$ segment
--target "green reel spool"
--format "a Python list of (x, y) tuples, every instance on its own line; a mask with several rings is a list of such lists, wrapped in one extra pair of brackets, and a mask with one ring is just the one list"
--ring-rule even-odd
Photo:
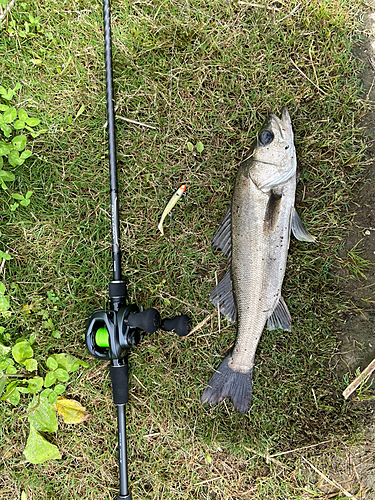
[(95, 343), (96, 343), (98, 347), (109, 347), (109, 336), (107, 328), (103, 327), (101, 327), (96, 331), (95, 338)]

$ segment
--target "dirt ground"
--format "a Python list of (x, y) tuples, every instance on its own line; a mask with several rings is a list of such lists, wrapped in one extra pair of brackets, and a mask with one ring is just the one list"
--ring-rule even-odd
[[(366, 29), (370, 32), (355, 49), (355, 56), (364, 62), (365, 66), (361, 76), (363, 83), (363, 98), (366, 102), (367, 112), (363, 121), (364, 131), (368, 138), (369, 148), (367, 152), (369, 160), (362, 184), (358, 188), (358, 195), (351, 207), (353, 214), (352, 225), (343, 250), (343, 258), (348, 258), (348, 252), (368, 261), (368, 269), (356, 279), (342, 273), (338, 276), (339, 284), (348, 299), (352, 302), (354, 311), (346, 317), (344, 323), (338, 323), (338, 333), (341, 343), (340, 351), (333, 364), (338, 376), (342, 378), (344, 374), (349, 372), (352, 380), (358, 367), (361, 371), (375, 358), (375, 213), (375, 46), (375, 0), (371, 0), (366, 18)], [(355, 495), (357, 499), (375, 500), (375, 400), (354, 403), (365, 407), (366, 420), (364, 427), (364, 443), (347, 449), (337, 456), (326, 457), (331, 464), (331, 478), (338, 483), (348, 492)], [(339, 491), (332, 485), (327, 485), (327, 481), (322, 481), (321, 488), (325, 498), (333, 498)], [(375, 386), (375, 373), (370, 378), (373, 390)], [(355, 392), (350, 399), (359, 399)], [(348, 496), (341, 489), (341, 495)]]

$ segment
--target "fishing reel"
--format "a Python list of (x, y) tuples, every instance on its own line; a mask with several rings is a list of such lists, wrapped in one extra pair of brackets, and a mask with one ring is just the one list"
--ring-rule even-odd
[(145, 334), (150, 334), (154, 333), (159, 329), (166, 331), (172, 331), (176, 333), (180, 336), (186, 336), (190, 331), (189, 317), (185, 315), (179, 316), (172, 318), (161, 319), (160, 313), (154, 308), (143, 309), (134, 304), (130, 305), (122, 305), (126, 292), (125, 283), (122, 282), (124, 288), (121, 292), (122, 296), (113, 297), (113, 291), (120, 289), (118, 282), (114, 288), (114, 282), (110, 282), (110, 295), (115, 310), (97, 310), (92, 313), (88, 319), (86, 325), (86, 341), (87, 347), (91, 355), (101, 360), (117, 360), (124, 359), (127, 355), (130, 348), (139, 344)]

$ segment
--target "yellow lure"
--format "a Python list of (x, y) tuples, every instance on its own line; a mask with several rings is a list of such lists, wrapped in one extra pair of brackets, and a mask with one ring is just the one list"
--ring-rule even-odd
[(158, 227), (158, 228), (163, 236), (164, 234), (163, 227), (163, 223), (165, 219), (179, 200), (186, 190), (186, 186), (184, 183), (173, 195), (167, 204), (162, 214)]

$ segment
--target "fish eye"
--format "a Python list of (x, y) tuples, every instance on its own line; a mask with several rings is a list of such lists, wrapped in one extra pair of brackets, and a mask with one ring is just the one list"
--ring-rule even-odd
[(260, 132), (258, 137), (259, 141), (260, 144), (264, 146), (267, 145), (268, 145), (273, 141), (274, 137), (274, 135), (272, 131), (268, 130), (265, 129)]

